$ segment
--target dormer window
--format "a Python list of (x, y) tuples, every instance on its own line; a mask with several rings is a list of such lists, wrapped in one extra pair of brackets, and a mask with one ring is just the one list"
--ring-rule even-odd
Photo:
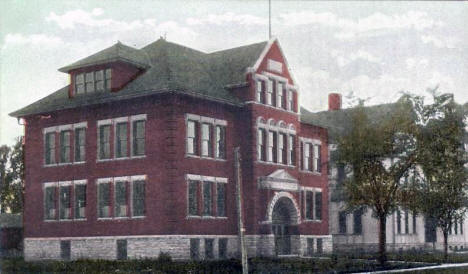
[(105, 91), (111, 89), (111, 69), (104, 69), (106, 70), (101, 70), (90, 72), (77, 74), (75, 77), (75, 94), (82, 94), (91, 93), (97, 91)]

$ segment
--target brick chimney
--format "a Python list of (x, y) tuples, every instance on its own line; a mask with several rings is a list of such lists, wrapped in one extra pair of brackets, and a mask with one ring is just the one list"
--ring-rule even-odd
[(330, 93), (328, 97), (329, 112), (330, 111), (336, 110), (340, 110), (342, 106), (341, 95), (342, 94), (336, 93)]

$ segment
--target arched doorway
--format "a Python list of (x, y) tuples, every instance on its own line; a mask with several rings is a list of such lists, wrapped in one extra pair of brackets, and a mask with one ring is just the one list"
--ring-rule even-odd
[(293, 202), (287, 197), (281, 197), (275, 204), (273, 208), (272, 215), (272, 229), (274, 236), (275, 247), (275, 251), (276, 255), (286, 255), (291, 254), (291, 226), (293, 222), (292, 214), (296, 211)]

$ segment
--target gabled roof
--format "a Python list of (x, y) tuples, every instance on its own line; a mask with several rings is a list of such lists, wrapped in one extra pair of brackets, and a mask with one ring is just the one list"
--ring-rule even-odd
[(119, 43), (115, 45), (61, 69), (61, 71), (68, 71), (74, 68), (107, 61), (109, 57), (113, 61), (116, 55), (120, 58), (147, 66), (145, 72), (117, 92), (99, 92), (68, 98), (68, 86), (62, 88), (48, 96), (32, 104), (10, 114), (14, 117), (22, 117), (27, 115), (44, 113), (52, 111), (139, 97), (164, 92), (172, 92), (183, 93), (235, 105), (240, 105), (241, 101), (227, 90), (226, 86), (230, 85), (243, 84), (246, 80), (245, 75), (247, 68), (253, 66), (268, 42), (258, 43), (231, 49), (214, 52), (209, 54), (160, 39), (140, 49), (135, 49)]

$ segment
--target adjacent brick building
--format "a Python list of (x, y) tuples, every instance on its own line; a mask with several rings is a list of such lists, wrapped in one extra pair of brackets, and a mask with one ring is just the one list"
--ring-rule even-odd
[(208, 54), (160, 39), (140, 50), (119, 43), (61, 69), (70, 75), (70, 85), (10, 115), (23, 119), (25, 126), (25, 180), (24, 247), (26, 259), (127, 258), (155, 257), (165, 251), (176, 259), (204, 259), (233, 257), (238, 255), (235, 169), (233, 148), (240, 146), (243, 210), (248, 256), (302, 255), (331, 251), (332, 243), (328, 228), (328, 188), (327, 163), (328, 155), (327, 130), (300, 120), (298, 86), (291, 74), (277, 39)]

